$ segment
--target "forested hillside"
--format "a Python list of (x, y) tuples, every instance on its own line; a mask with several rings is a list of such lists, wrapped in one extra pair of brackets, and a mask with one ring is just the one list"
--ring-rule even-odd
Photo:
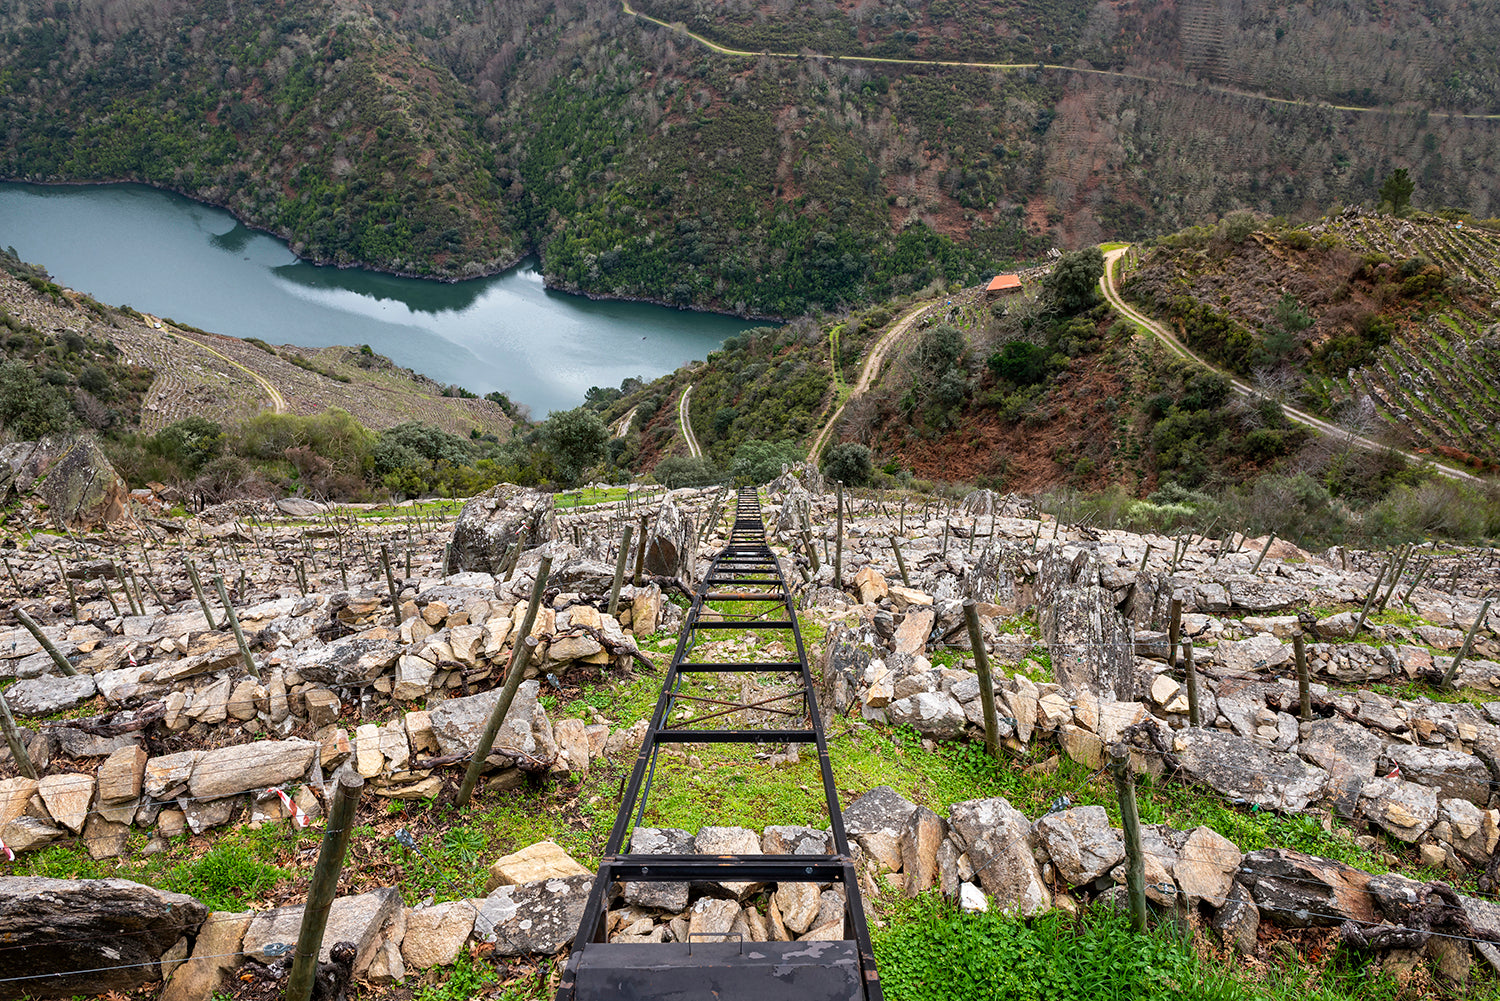
[[(617, 0), (344, 4), (315, 0), (49, 4), (0, 0), (0, 174), (36, 180), (141, 179), (225, 205), (316, 259), (452, 277), (498, 268), (535, 248), (556, 287), (778, 317), (883, 299), (939, 280), (967, 282), (1052, 247), (1163, 233), (1241, 208), (1307, 219), (1336, 201), (1372, 202), (1381, 179), (1399, 165), (1417, 181), (1417, 206), (1456, 206), (1484, 218), (1500, 207), (1500, 122), (1469, 116), (1500, 111), (1499, 14), (1486, 5), (1383, 4), (1377, 15), (1354, 2), (1295, 7), (1086, 3), (770, 4), (640, 0), (639, 11), (737, 49), (793, 55), (720, 55), (690, 36), (627, 12)], [(1012, 70), (922, 64), (922, 59), (1018, 63)], [(1375, 111), (1336, 110), (1319, 102), (1382, 105)], [(868, 54), (897, 62), (826, 59)]]

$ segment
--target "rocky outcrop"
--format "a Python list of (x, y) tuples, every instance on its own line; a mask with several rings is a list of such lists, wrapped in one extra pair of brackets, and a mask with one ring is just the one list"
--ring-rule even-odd
[(1132, 626), (1117, 609), (1114, 592), (1099, 585), (1099, 572), (1092, 555), (1083, 549), (1072, 553), (1067, 550), (1046, 553), (1041, 562), (1037, 588), (1038, 621), (1051, 658), (1055, 678), (1064, 688), (1075, 691), (1085, 689), (1100, 695), (1130, 702), (1136, 697)]
[(7, 945), (0, 953), (0, 997), (94, 995), (127, 990), (163, 979), (161, 958), (180, 943), (185, 947), (207, 916), (207, 909), (193, 898), (118, 879), (92, 880), (0, 877), (0, 937)]
[(644, 567), (648, 573), (694, 581), (697, 575), (696, 553), (697, 537), (691, 516), (674, 502), (670, 494), (663, 502), (647, 528)]
[(1177, 734), (1175, 747), (1179, 761), (1189, 775), (1234, 800), (1252, 803), (1264, 808), (1282, 811), (1300, 811), (1321, 794), (1328, 780), (1328, 773), (1290, 753), (1275, 751), (1256, 741), (1221, 731), (1190, 729)]
[(950, 809), (950, 825), (969, 858), (979, 885), (992, 896), (1003, 910), (1027, 917), (1042, 913), (1051, 907), (1052, 898), (1029, 846), (1031, 823), (1005, 799), (997, 797), (954, 804)]
[(522, 541), (527, 548), (543, 545), (553, 539), (553, 499), (551, 494), (508, 484), (500, 484), (466, 502), (456, 523), (447, 556), (446, 573), (477, 571), (493, 574), (502, 572), (506, 555), (513, 544)]
[(49, 515), (55, 524), (86, 530), (128, 521), (129, 488), (95, 440), (86, 435), (48, 437), (35, 442), (16, 443), (0, 447), (0, 502), (34, 491), (47, 505)]

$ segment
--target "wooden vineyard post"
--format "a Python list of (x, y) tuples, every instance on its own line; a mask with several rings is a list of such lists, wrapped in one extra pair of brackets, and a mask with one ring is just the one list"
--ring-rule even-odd
[(963, 611), (974, 656), (980, 691), (980, 697), (984, 721), (986, 746), (990, 756), (998, 760), (1001, 756), (993, 686), (986, 649), (974, 601), (970, 599), (963, 602)]
[(1122, 743), (1115, 743), (1109, 747), (1110, 765), (1117, 787), (1127, 858), (1127, 885), (1133, 928), (1138, 933), (1145, 933), (1147, 926), (1147, 917), (1145, 887), (1145, 870), (1133, 773), (1129, 768), (1129, 749)]
[(304, 910), (285, 996), (288, 1001), (309, 1001), (312, 995), (320, 950), (329, 912), (336, 894), (339, 877), (355, 818), (357, 804), (364, 786), (364, 779), (356, 771), (346, 770), (340, 774), (337, 790), (323, 838)]

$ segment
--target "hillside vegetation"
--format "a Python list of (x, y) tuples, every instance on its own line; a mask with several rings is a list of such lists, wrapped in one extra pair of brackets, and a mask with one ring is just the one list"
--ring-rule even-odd
[(1355, 432), (1383, 434), (1394, 443), (1489, 471), (1500, 470), (1500, 401), (1492, 376), (1500, 367), (1500, 234), (1453, 219), (1421, 214), (1406, 218), (1349, 209), (1304, 230), (1273, 227), (1257, 232), (1247, 219), (1191, 230), (1157, 241), (1125, 284), (1125, 293), (1174, 326), (1191, 348), (1255, 383), (1269, 396), (1337, 419)]
[(56, 285), (43, 269), (0, 251), (0, 441), (36, 439), (44, 435), (85, 431), (97, 435), (132, 488), (158, 482), (205, 501), (290, 492), (351, 498), (383, 493), (472, 492), (508, 476), (516, 477), (536, 461), (525, 448), (506, 450), (519, 415), (501, 393), (484, 400), (401, 368), (366, 347), (306, 349), (221, 336), (104, 304)]
[[(473, 0), (348, 8), (328, 0), (288, 0), (274, 8), (161, 2), (122, 6), (86, 0), (70, 5), (0, 6), (0, 108), (9, 124), (0, 141), (0, 174), (36, 180), (140, 179), (224, 205), (315, 259), (450, 277), (500, 268), (533, 248), (558, 287), (780, 317), (883, 300), (938, 281), (972, 283), (1014, 260), (1033, 259), (1048, 248), (1162, 233), (1240, 208), (1306, 218), (1333, 201), (1368, 201), (1393, 165), (1411, 171), (1418, 205), (1462, 207), (1481, 217), (1497, 213), (1496, 177), (1481, 167), (1500, 156), (1500, 122), (1449, 116), (1496, 112), (1495, 12), (1481, 4), (1445, 10), (1401, 0), (1372, 18), (1354, 4), (1245, 11), (1237, 22), (1212, 3), (1127, 7), (1058, 0), (1018, 8), (993, 2), (763, 6), (642, 0), (640, 11), (732, 46), (793, 56), (729, 57), (608, 2), (483, 4)], [(1025, 64), (1008, 71), (920, 64), (937, 58)], [(918, 60), (888, 63), (820, 59), (800, 52)], [(1350, 102), (1393, 106), (1362, 114), (1320, 105)]]

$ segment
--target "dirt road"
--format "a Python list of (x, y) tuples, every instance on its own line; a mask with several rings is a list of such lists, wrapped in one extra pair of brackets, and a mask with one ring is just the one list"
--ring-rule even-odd
[[(1123, 300), (1115, 283), (1116, 262), (1128, 251), (1129, 247), (1112, 250), (1105, 254), (1106, 267), (1099, 286), (1112, 308), (1158, 339), (1176, 356), (1192, 361), (1226, 377), (1236, 393), (1249, 397), (1259, 395), (1249, 384), (1219, 369), (1190, 350), (1171, 330), (1142, 313)], [(1283, 404), (1282, 411), (1289, 419), (1306, 426), (1323, 436), (1341, 443), (1347, 442), (1365, 450), (1380, 451), (1389, 446), (1370, 438), (1351, 434), (1335, 425), (1295, 408)], [(1436, 471), (1451, 478), (1482, 483), (1482, 478), (1457, 468), (1434, 461), (1431, 457), (1396, 449), (1394, 450), (1415, 464), (1431, 463)]]
[(890, 349), (906, 334), (914, 323), (933, 303), (925, 302), (912, 308), (894, 324), (891, 328), (874, 346), (867, 357), (857, 382), (844, 402), (839, 405), (820, 431), (808, 452), (808, 461), (816, 463), (818, 456), (840, 419), (849, 401), (862, 394), (868, 389)]

